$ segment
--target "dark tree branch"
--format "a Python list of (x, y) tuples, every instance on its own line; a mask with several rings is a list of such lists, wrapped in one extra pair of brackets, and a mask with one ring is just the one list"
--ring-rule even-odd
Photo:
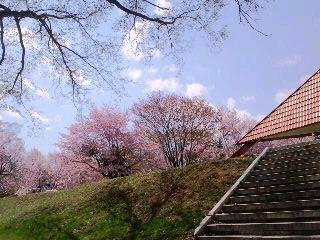
[[(137, 11), (138, 5), (138, 0), (135, 0), (135, 11)], [(137, 25), (136, 24), (136, 20), (137, 16), (135, 15), (134, 17), (133, 26)]]
[(238, 13), (240, 22), (243, 22), (243, 18), (244, 19), (246, 23), (250, 26), (250, 28), (262, 35), (265, 36), (269, 36), (269, 35), (261, 31), (254, 26), (251, 22), (252, 18), (243, 8), (242, 3), (241, 5), (240, 0), (235, 0), (236, 3), (238, 7)]
[(73, 90), (73, 94), (74, 96), (75, 87), (77, 84), (75, 80), (74, 73), (74, 72), (69, 65), (66, 54), (65, 53), (63, 50), (63, 45), (59, 43), (59, 42), (54, 35), (52, 30), (50, 22), (49, 21), (49, 26), (44, 19), (41, 19), (39, 20), (43, 26), (46, 30), (46, 31), (49, 35), (50, 40), (51, 40), (58, 49), (59, 52), (63, 63), (67, 71), (72, 84)]
[(0, 65), (2, 65), (3, 61), (4, 61), (6, 48), (5, 49), (4, 38), (4, 29), (3, 20), (1, 17), (0, 22), (0, 40), (1, 48), (2, 52), (0, 61)]
[[(76, 70), (73, 64), (73, 56), (81, 60), (95, 72), (96, 72), (101, 79), (107, 83), (114, 89), (116, 89), (114, 85), (104, 77), (103, 71), (90, 61), (87, 57), (80, 54), (70, 47), (64, 45), (60, 39), (58, 34), (53, 31), (53, 27), (50, 21), (58, 22), (67, 21), (79, 24), (79, 27), (97, 47), (102, 45), (93, 38), (88, 30), (82, 22), (99, 12), (102, 8), (97, 8), (84, 14), (77, 12), (73, 12), (65, 10), (50, 8), (37, 9), (31, 7), (21, 11), (11, 9), (0, 3), (0, 47), (3, 49), (0, 57), (0, 65), (2, 65), (6, 56), (6, 48), (4, 40), (4, 20), (8, 18), (13, 18), (15, 22), (19, 37), (19, 42), (21, 49), (21, 63), (11, 89), (8, 91), (11, 93), (19, 79), (22, 87), (22, 75), (25, 68), (26, 49), (20, 24), (22, 19), (31, 19), (36, 21), (39, 25), (39, 29), (36, 33), (40, 35), (41, 39), (48, 36), (48, 51), (52, 56), (54, 61), (57, 65), (65, 70), (71, 82), (73, 90), (73, 94), (78, 84), (76, 80)], [(152, 6), (158, 9), (168, 11), (171, 9), (154, 4), (151, 0), (134, 0), (133, 5), (129, 7), (117, 0), (104, 0), (110, 5), (115, 7), (124, 13), (128, 16), (133, 18), (133, 26), (136, 26), (136, 19), (140, 19), (151, 22), (157, 25), (158, 29), (166, 27), (171, 46), (173, 46), (171, 35), (172, 26), (176, 24), (178, 20), (189, 20), (204, 29), (208, 26), (198, 11), (202, 11), (203, 1), (199, 2), (195, 8), (175, 15), (166, 17), (140, 11), (141, 7), (141, 1), (148, 7)], [(247, 0), (243, 1), (239, 0), (233, 0), (237, 3), (240, 21), (248, 24), (252, 29), (265, 36), (268, 35), (255, 28), (252, 22), (253, 20), (249, 14), (253, 8), (257, 8), (258, 4), (252, 6), (251, 1)], [(56, 49), (50, 49), (50, 44), (54, 45)], [(247, 6), (249, 6), (249, 10), (245, 10)]]
[[(78, 85), (75, 79), (75, 70), (72, 69), (69, 63), (65, 50), (73, 54), (79, 58), (94, 70), (98, 73), (98, 75), (114, 89), (116, 87), (110, 84), (97, 67), (90, 63), (86, 58), (87, 57), (81, 55), (74, 50), (60, 43), (60, 42), (54, 34), (52, 28), (50, 19), (60, 19), (58, 20), (70, 19), (74, 21), (80, 25), (80, 26), (90, 38), (92, 40), (97, 44), (97, 41), (94, 40), (82, 24), (80, 20), (86, 19), (96, 12), (91, 12), (88, 16), (82, 17), (76, 14), (73, 14), (66, 11), (62, 11), (53, 9), (43, 9), (35, 11), (13, 11), (7, 8), (2, 8), (6, 10), (0, 11), (0, 18), (1, 20), (6, 17), (14, 17), (18, 31), (19, 35), (19, 39), (22, 51), (22, 55), (21, 66), (17, 75), (15, 79), (12, 87), (8, 92), (11, 93), (16, 84), (16, 82), (20, 79), (22, 83), (22, 73), (24, 69), (25, 49), (23, 38), (20, 25), (20, 20), (24, 18), (30, 18), (35, 20), (40, 23), (39, 33), (40, 31), (42, 36), (42, 28), (44, 28), (49, 38), (48, 40), (52, 42), (57, 48), (59, 52), (63, 65), (67, 72), (72, 84), (73, 90), (73, 96), (75, 92), (75, 87)], [(3, 37), (3, 34), (0, 34), (0, 42), (2, 49), (2, 56), (1, 60), (4, 59), (5, 53), (5, 47), (1, 37)], [(40, 13), (43, 11), (52, 11), (63, 15), (55, 15), (48, 13)]]
[[(22, 90), (22, 73), (24, 69), (25, 65), (25, 48), (22, 31), (21, 32), (20, 19), (17, 17), (15, 17), (16, 26), (18, 31), (19, 40), (22, 52), (21, 57), (21, 63), (20, 68), (16, 76), (12, 87), (9, 91), (9, 93), (11, 93), (15, 86), (18, 80), (20, 80), (20, 86), (21, 90)], [(20, 93), (21, 95), (22, 93), (22, 91)]]
[(174, 18), (171, 20), (165, 20), (157, 17), (153, 17), (147, 16), (148, 15), (136, 11), (128, 8), (121, 4), (119, 1), (115, 0), (105, 0), (111, 4), (115, 5), (118, 8), (124, 12), (130, 15), (136, 16), (148, 21), (154, 22), (158, 23), (162, 25), (167, 25), (174, 24), (178, 18), (180, 18), (179, 16)]
[(0, 4), (0, 8), (4, 9), (5, 10), (11, 10), (9, 8), (2, 4)]

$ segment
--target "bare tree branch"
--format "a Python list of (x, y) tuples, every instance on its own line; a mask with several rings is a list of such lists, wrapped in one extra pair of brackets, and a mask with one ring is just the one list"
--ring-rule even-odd
[(9, 10), (9, 8), (2, 4), (0, 4), (0, 8), (1, 8), (5, 10)]
[(4, 61), (6, 48), (4, 42), (4, 29), (3, 20), (1, 17), (0, 22), (0, 40), (1, 48), (2, 52), (0, 61), (0, 65), (2, 65), (3, 61)]
[(252, 21), (252, 17), (243, 9), (242, 5), (239, 0), (235, 0), (236, 3), (238, 7), (238, 11), (239, 17), (240, 22), (243, 22), (243, 18), (245, 21), (250, 27), (251, 28), (255, 31), (264, 36), (268, 36), (270, 35), (263, 32), (258, 29), (251, 23), (250, 18)]
[[(78, 42), (67, 32), (70, 31), (69, 25), (75, 24), (76, 31), (74, 36), (79, 33), (87, 36), (88, 41), (99, 49), (93, 49), (93, 51), (102, 49), (105, 50), (103, 45), (104, 41), (95, 36), (91, 31), (90, 26), (99, 26), (101, 16), (109, 9), (117, 9), (123, 13), (120, 18), (124, 25), (119, 26), (128, 31), (133, 20), (133, 27), (135, 27), (137, 19), (144, 21), (153, 23), (154, 28), (150, 31), (159, 31), (160, 34), (164, 34), (166, 38), (163, 42), (172, 48), (176, 39), (174, 33), (179, 38), (179, 30), (184, 31), (182, 20), (187, 22), (188, 26), (194, 25), (194, 29), (200, 29), (206, 31), (209, 35), (215, 33), (210, 27), (213, 19), (214, 21), (221, 7), (220, 5), (212, 6), (205, 0), (197, 1), (178, 7), (179, 11), (173, 11), (168, 15), (163, 15), (154, 13), (154, 8), (166, 11), (170, 11), (172, 7), (161, 6), (151, 0), (132, 0), (128, 1), (120, 0), (106, 0), (101, 3), (93, 4), (83, 0), (82, 7), (69, 9), (64, 5), (60, 5), (50, 4), (44, 5), (40, 4), (32, 6), (26, 6), (24, 3), (21, 8), (8, 7), (0, 3), (0, 46), (2, 51), (0, 57), (0, 65), (2, 66), (6, 59), (11, 59), (5, 54), (9, 54), (8, 48), (9, 44), (5, 45), (6, 41), (4, 29), (8, 30), (4, 24), (10, 23), (10, 19), (14, 19), (19, 38), (17, 46), (21, 48), (21, 54), (20, 65), (13, 78), (13, 84), (10, 82), (8, 94), (12, 93), (19, 80), (22, 88), (22, 76), (25, 69), (26, 55), (26, 37), (21, 29), (21, 24), (24, 19), (29, 20), (34, 20), (40, 26), (34, 31), (41, 40), (44, 40), (44, 46), (48, 47), (47, 51), (51, 56), (55, 66), (62, 69), (65, 75), (70, 79), (74, 95), (75, 89), (79, 91), (82, 86), (78, 81), (79, 63), (84, 66), (89, 73), (94, 73), (99, 80), (107, 83), (115, 91), (116, 87), (106, 74), (102, 61), (97, 64), (99, 58), (90, 58), (92, 55), (85, 53), (74, 47)], [(252, 24), (254, 20), (250, 15), (253, 9), (260, 7), (255, 0), (234, 0), (237, 4), (240, 21), (246, 23), (253, 29), (262, 35), (267, 36)], [(157, 36), (157, 40), (152, 39), (153, 36), (149, 38), (143, 36), (143, 41), (160, 41), (161, 37)], [(64, 43), (64, 36), (73, 44), (73, 39), (76, 44), (70, 46)], [(144, 45), (139, 42), (137, 47), (145, 51)], [(157, 42), (155, 46), (161, 48), (161, 43)]]
[(26, 52), (24, 43), (23, 39), (23, 35), (21, 29), (20, 23), (20, 19), (17, 17), (15, 17), (16, 26), (18, 31), (19, 40), (22, 52), (21, 57), (21, 63), (20, 68), (16, 76), (12, 87), (9, 91), (9, 93), (11, 93), (15, 86), (18, 80), (20, 80), (20, 86), (21, 90), (20, 94), (22, 94), (22, 73), (24, 69), (25, 65), (25, 54)]
[(126, 7), (119, 2), (120, 1), (114, 0), (105, 0), (111, 4), (115, 5), (118, 8), (124, 12), (130, 15), (136, 16), (149, 21), (158, 23), (162, 25), (167, 25), (174, 24), (179, 17), (174, 18), (171, 20), (166, 20), (156, 17), (151, 17), (139, 12), (133, 10)]

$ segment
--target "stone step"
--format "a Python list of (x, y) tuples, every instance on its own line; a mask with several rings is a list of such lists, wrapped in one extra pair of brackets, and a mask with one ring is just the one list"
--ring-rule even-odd
[(319, 189), (320, 191), (320, 181), (316, 181), (314, 182), (307, 182), (295, 183), (289, 184), (268, 186), (264, 187), (244, 188), (240, 188), (236, 189), (236, 192), (241, 195), (252, 194), (270, 193), (277, 192), (287, 192), (303, 190)]
[(207, 225), (206, 232), (214, 233), (218, 233), (231, 234), (253, 234), (257, 235), (257, 234), (266, 236), (271, 235), (287, 235), (291, 234), (302, 235), (311, 235), (320, 234), (320, 221), (311, 221), (309, 222), (291, 222), (269, 223), (249, 223), (215, 224), (211, 224)]
[(307, 148), (305, 147), (293, 150), (294, 151), (277, 151), (273, 152), (272, 149), (269, 149), (269, 150), (265, 156), (262, 158), (267, 159), (274, 159), (281, 158), (284, 156), (293, 156), (291, 157), (307, 155), (311, 153), (316, 153), (320, 151), (320, 147), (319, 142), (318, 144), (313, 146), (314, 147), (309, 147)]
[(311, 163), (316, 161), (320, 161), (320, 160), (319, 156), (315, 156), (313, 157), (309, 157), (311, 158), (293, 160), (286, 158), (285, 159), (271, 162), (264, 162), (262, 161), (257, 164), (255, 168), (257, 169), (266, 168), (282, 167), (289, 166), (294, 166), (300, 163)]
[(268, 153), (265, 155), (268, 157), (275, 157), (285, 155), (291, 155), (303, 153), (307, 151), (313, 151), (319, 149), (319, 143), (315, 143), (317, 144), (302, 147), (294, 148), (283, 150), (269, 149)]
[(252, 222), (256, 221), (261, 222), (271, 222), (288, 220), (292, 221), (296, 221), (308, 219), (320, 220), (320, 211), (318, 210), (300, 210), (298, 211), (282, 211), (270, 212), (248, 213), (223, 213), (215, 214), (214, 216), (214, 220), (225, 223), (238, 222), (236, 223), (243, 222)]
[(320, 140), (308, 142), (268, 150), (264, 156), (258, 162), (251, 171), (246, 171), (247, 175), (243, 177), (241, 182), (233, 187), (227, 196), (220, 201), (221, 205), (216, 206), (211, 217), (207, 216), (204, 227), (198, 229), (204, 229), (196, 239), (278, 239), (320, 239)]
[(266, 172), (270, 172), (275, 171), (273, 172), (286, 171), (287, 168), (289, 172), (291, 168), (292, 170), (297, 169), (303, 169), (302, 165), (303, 166), (311, 166), (319, 167), (320, 161), (318, 160), (309, 160), (311, 161), (307, 161), (300, 164), (298, 163), (291, 163), (289, 164), (285, 163), (281, 164), (263, 165), (258, 165), (252, 170), (254, 171), (258, 171), (265, 170)]
[(293, 144), (281, 147), (270, 148), (267, 154), (268, 155), (272, 155), (285, 154), (289, 153), (302, 151), (311, 149), (315, 149), (320, 148), (319, 145), (320, 145), (320, 141), (316, 140), (315, 141), (303, 142), (304, 143)]
[(314, 199), (310, 200), (306, 200), (288, 201), (276, 202), (260, 203), (238, 204), (225, 204), (222, 208), (222, 212), (226, 213), (237, 212), (261, 212), (279, 210), (294, 210), (303, 209), (305, 210), (320, 209), (320, 199)]
[(284, 160), (293, 161), (301, 161), (306, 160), (310, 158), (317, 158), (319, 155), (320, 151), (318, 150), (316, 151), (311, 151), (303, 153), (304, 154), (300, 153), (295, 155), (285, 155), (274, 157), (265, 157), (260, 160), (261, 164), (262, 163), (280, 162)]
[(247, 178), (249, 181), (260, 180), (275, 179), (292, 177), (306, 175), (311, 175), (320, 174), (320, 168), (316, 167), (308, 169), (300, 169), (283, 172), (270, 173), (260, 174), (253, 171), (251, 175)]
[(240, 186), (245, 188), (248, 187), (268, 186), (273, 185), (280, 185), (294, 183), (306, 182), (313, 181), (319, 181), (320, 179), (320, 174), (316, 174), (312, 175), (300, 175), (289, 177), (285, 177), (276, 179), (272, 179), (260, 180), (256, 181), (253, 179), (250, 180), (252, 181), (246, 180), (246, 181), (241, 183)]
[(301, 159), (301, 160), (318, 156), (320, 149), (316, 149), (316, 150), (305, 151), (295, 152), (291, 154), (285, 154), (270, 156), (267, 155), (260, 159), (261, 162), (279, 162), (286, 159), (293, 161)]
[(276, 235), (272, 236), (254, 235), (217, 235), (213, 236), (208, 235), (206, 236), (198, 236), (197, 239), (202, 240), (219, 240), (223, 239), (230, 240), (249, 240), (247, 239), (254, 240), (318, 240), (320, 239), (320, 235), (304, 235), (306, 236), (300, 235)]
[(272, 167), (266, 166), (262, 166), (258, 167), (258, 166), (254, 169), (254, 173), (264, 174), (265, 173), (271, 173), (287, 171), (302, 169), (311, 168), (317, 167), (320, 168), (320, 160), (314, 160), (310, 162), (305, 162), (288, 165), (278, 166), (276, 165)]
[(229, 202), (230, 203), (244, 203), (273, 202), (280, 201), (299, 200), (319, 198), (320, 198), (320, 191), (318, 190), (309, 190), (305, 191), (297, 191), (281, 193), (270, 193), (255, 195), (234, 195), (230, 197)]

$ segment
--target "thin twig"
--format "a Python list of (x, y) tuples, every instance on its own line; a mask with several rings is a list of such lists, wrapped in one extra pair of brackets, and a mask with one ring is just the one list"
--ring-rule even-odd
[(238, 6), (238, 10), (239, 18), (240, 22), (244, 22), (243, 21), (242, 19), (246, 20), (245, 21), (250, 27), (251, 28), (260, 34), (264, 36), (269, 36), (269, 34), (267, 34), (258, 29), (253, 25), (249, 19), (253, 20), (252, 19), (252, 17), (245, 11), (243, 9), (242, 5), (239, 0), (235, 0), (235, 2), (236, 2)]

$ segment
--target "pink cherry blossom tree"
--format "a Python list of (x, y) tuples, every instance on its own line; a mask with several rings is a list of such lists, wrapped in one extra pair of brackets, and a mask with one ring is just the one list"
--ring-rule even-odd
[(246, 115), (242, 114), (238, 112), (234, 109), (230, 109), (223, 106), (217, 107), (217, 112), (218, 118), (216, 132), (215, 134), (218, 139), (218, 146), (216, 149), (216, 158), (226, 157), (230, 156), (237, 148), (236, 144), (238, 140), (239, 140), (256, 124), (256, 120)]
[(104, 177), (98, 172), (93, 170), (85, 164), (81, 164), (78, 162), (73, 162), (71, 156), (66, 156), (66, 154), (63, 150), (63, 152), (54, 152), (48, 154), (48, 161), (53, 164), (53, 170), (57, 180), (55, 185), (57, 189), (61, 189), (72, 188), (79, 185), (87, 182), (91, 182), (100, 180)]
[(38, 192), (48, 190), (55, 188), (56, 182), (56, 178), (55, 173), (53, 170), (53, 166), (43, 154), (37, 149), (33, 149), (27, 153), (25, 159), (23, 163), (23, 174), (22, 183), (19, 189), (24, 189), (28, 192)]
[(76, 164), (81, 167), (85, 166), (87, 171), (92, 171), (100, 174), (104, 177), (112, 178), (129, 175), (133, 172), (136, 165), (144, 157), (144, 153), (139, 143), (139, 138), (134, 130), (130, 130), (128, 114), (120, 112), (105, 105), (101, 110), (94, 108), (91, 110), (89, 116), (80, 120), (69, 127), (67, 134), (62, 134), (58, 145), (61, 151), (61, 157), (71, 165)]
[(135, 104), (132, 110), (134, 117), (134, 124), (138, 131), (147, 139), (155, 145), (158, 153), (166, 163), (167, 167), (179, 167), (212, 158), (212, 150), (216, 143), (214, 135), (215, 131), (217, 118), (216, 111), (212, 106), (202, 99), (196, 98), (191, 99), (186, 97), (172, 94), (164, 94), (159, 92), (151, 95), (147, 98)]
[(15, 131), (18, 127), (14, 124), (7, 123), (0, 120), (0, 197), (5, 195), (12, 194), (17, 190), (21, 181), (21, 163), (24, 157), (25, 150), (23, 141), (17, 136), (17, 132)]
[[(233, 153), (240, 147), (235, 144), (239, 140), (257, 124), (257, 121), (248, 115), (237, 112), (235, 109), (230, 109), (222, 106), (218, 108), (218, 126), (216, 135), (218, 136), (219, 142), (218, 148), (216, 150), (217, 158), (226, 157), (230, 156)], [(269, 141), (259, 142), (253, 145), (244, 155), (258, 155), (266, 147), (276, 147), (298, 143), (304, 141), (309, 141), (313, 138), (309, 136), (310, 137), (296, 138), (292, 138), (284, 139)]]

